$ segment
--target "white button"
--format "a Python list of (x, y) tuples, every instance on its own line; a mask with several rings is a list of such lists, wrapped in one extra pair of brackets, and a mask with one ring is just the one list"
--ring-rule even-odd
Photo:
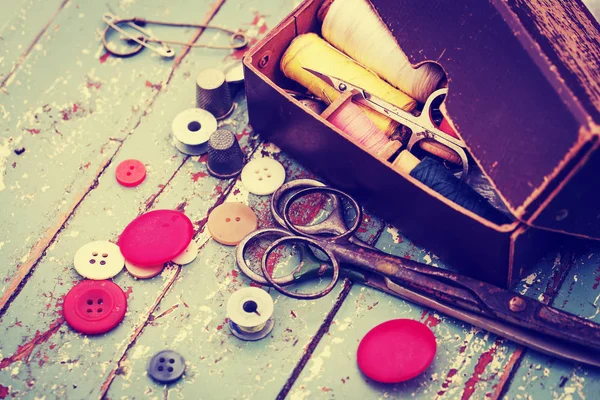
[(249, 192), (258, 195), (268, 195), (274, 193), (278, 188), (282, 186), (285, 181), (285, 171), (282, 165), (276, 160), (268, 158), (259, 158), (251, 161), (246, 165), (242, 171), (241, 178), (243, 184)]
[(125, 261), (117, 245), (107, 241), (90, 242), (79, 248), (74, 257), (74, 267), (79, 274), (86, 278), (94, 280), (101, 280), (108, 279), (118, 274), (124, 266)]
[(127, 260), (125, 260), (125, 266), (128, 272), (133, 276), (140, 279), (146, 279), (151, 278), (159, 274), (163, 270), (165, 265), (164, 263), (152, 266), (146, 266), (142, 267), (131, 263)]
[(192, 240), (188, 246), (181, 254), (171, 260), (176, 264), (181, 265), (185, 265), (190, 263), (194, 261), (198, 254), (198, 249), (196, 243)]

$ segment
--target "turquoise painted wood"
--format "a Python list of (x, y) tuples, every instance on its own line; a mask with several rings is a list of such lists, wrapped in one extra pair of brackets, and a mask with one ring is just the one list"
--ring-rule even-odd
[[(315, 301), (295, 301), (268, 290), (275, 302), (275, 327), (269, 338), (253, 343), (239, 341), (228, 331), (225, 308), (230, 293), (251, 283), (235, 267), (234, 248), (216, 244), (205, 230), (208, 213), (223, 201), (241, 201), (255, 209), (261, 227), (274, 226), (266, 197), (249, 194), (239, 180), (218, 180), (208, 175), (204, 157), (187, 157), (175, 150), (170, 141), (170, 121), (183, 109), (194, 106), (194, 76), (203, 67), (223, 67), (244, 53), (206, 49), (178, 50), (177, 60), (164, 60), (147, 51), (126, 60), (106, 56), (98, 40), (103, 12), (215, 24), (246, 30), (253, 43), (292, 10), (300, 1), (223, 0), (172, 2), (163, 0), (98, 2), (19, 0), (3, 5), (0, 28), (3, 41), (0, 50), (0, 205), (0, 399), (9, 398), (264, 398), (287, 397), (291, 399), (374, 398), (524, 398), (597, 398), (600, 391), (599, 371), (562, 362), (523, 348), (469, 325), (348, 281), (340, 282), (330, 295)], [(115, 240), (126, 224), (142, 212), (171, 207), (185, 212), (194, 223), (199, 258), (185, 267), (168, 266), (157, 278), (137, 281), (125, 271), (113, 279), (128, 294), (128, 312), (122, 324), (106, 335), (90, 337), (74, 333), (61, 318), (62, 297), (81, 279), (71, 266), (74, 253), (82, 245), (93, 240)], [(355, 352), (361, 337), (376, 324), (394, 318), (414, 318), (429, 325), (439, 341), (435, 363), (421, 376), (402, 385), (382, 385), (369, 381), (356, 367)], [(540, 262), (514, 290), (600, 323), (600, 248), (583, 248), (579, 245), (556, 250)], [(272, 157), (283, 163), (289, 180), (304, 177), (318, 178), (258, 135), (249, 125), (243, 93), (236, 95), (236, 112), (221, 124), (235, 132), (248, 157)], [(414, 245), (395, 228), (366, 213), (360, 232), (361, 238), (386, 252), (446, 268), (436, 256)], [(155, 384), (144, 371), (150, 356), (165, 347), (180, 351), (188, 361), (185, 379), (168, 386)], [(135, 189), (122, 188), (114, 179), (116, 165), (127, 158), (138, 158), (148, 167), (147, 181)], [(177, 40), (223, 44), (224, 35), (210, 30), (153, 28), (155, 34)], [(591, 10), (598, 10), (598, 0), (588, 0)]]

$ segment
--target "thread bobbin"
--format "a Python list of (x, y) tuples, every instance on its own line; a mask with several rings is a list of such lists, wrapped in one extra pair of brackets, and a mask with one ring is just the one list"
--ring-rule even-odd
[(210, 137), (217, 129), (217, 122), (214, 116), (206, 110), (195, 108), (191, 108), (183, 111), (175, 117), (172, 123), (173, 142), (176, 148), (181, 152), (188, 155), (202, 155), (208, 151), (208, 141)]
[(229, 327), (232, 334), (242, 340), (249, 341), (254, 341), (262, 339), (270, 334), (274, 326), (273, 314), (274, 308), (274, 304), (271, 297), (268, 293), (261, 289), (253, 287), (248, 287), (236, 291), (229, 299), (227, 305), (227, 315), (229, 319)]

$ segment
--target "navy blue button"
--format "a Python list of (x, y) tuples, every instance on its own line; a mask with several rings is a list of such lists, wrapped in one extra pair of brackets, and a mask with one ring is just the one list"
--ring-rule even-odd
[(147, 370), (151, 378), (160, 383), (170, 383), (179, 379), (185, 371), (185, 361), (183, 357), (175, 351), (169, 350), (163, 350), (153, 356), (149, 363)]

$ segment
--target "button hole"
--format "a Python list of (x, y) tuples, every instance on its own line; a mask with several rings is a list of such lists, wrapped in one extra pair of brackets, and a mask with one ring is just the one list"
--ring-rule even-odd
[(135, 168), (135, 167), (133, 165), (129, 167), (131, 171), (132, 170)]
[(173, 364), (175, 361), (174, 359), (169, 359), (169, 363)]
[(96, 262), (95, 259), (90, 259), (89, 262), (90, 264), (94, 264)]
[(90, 299), (88, 299), (87, 302), (88, 305), (92, 305), (93, 303), (94, 302)]
[(103, 309), (102, 308), (98, 308), (97, 311), (98, 313), (102, 313), (103, 311)]
[(258, 180), (261, 181), (264, 179), (261, 177), (259, 177)]
[(97, 302), (99, 305), (102, 304), (103, 304), (103, 299), (99, 299)]
[(173, 372), (174, 368), (173, 370), (173, 367), (168, 367), (168, 372)]
[(92, 313), (92, 309), (87, 309), (87, 313)]
[(100, 263), (101, 265), (105, 265), (107, 263), (103, 260), (101, 260)]
[(235, 219), (238, 223), (241, 219), (240, 217), (236, 217)]
[(230, 218), (226, 218), (225, 221), (225, 222), (229, 222), (232, 220)]
[(163, 363), (165, 362), (165, 359), (161, 357), (159, 360), (162, 364)]
[(170, 225), (167, 223), (166, 223), (161, 226), (164, 228), (168, 228)]
[(259, 170), (255, 170), (255, 172), (257, 175), (260, 171)]
[(103, 253), (102, 256), (103, 257), (105, 258), (109, 256), (108, 255), (107, 253)]
[(164, 367), (162, 366), (158, 366), (158, 368), (156, 368), (160, 371), (163, 371), (164, 369)]
[(267, 176), (267, 178), (271, 178), (272, 177), (269, 173)]
[(269, 169), (266, 167), (264, 167), (263, 170), (266, 171)]
[(93, 253), (92, 251), (92, 254), (94, 257), (98, 255), (98, 252), (94, 251)]
[(127, 172), (127, 174), (125, 175), (130, 176), (131, 174), (131, 172)]

